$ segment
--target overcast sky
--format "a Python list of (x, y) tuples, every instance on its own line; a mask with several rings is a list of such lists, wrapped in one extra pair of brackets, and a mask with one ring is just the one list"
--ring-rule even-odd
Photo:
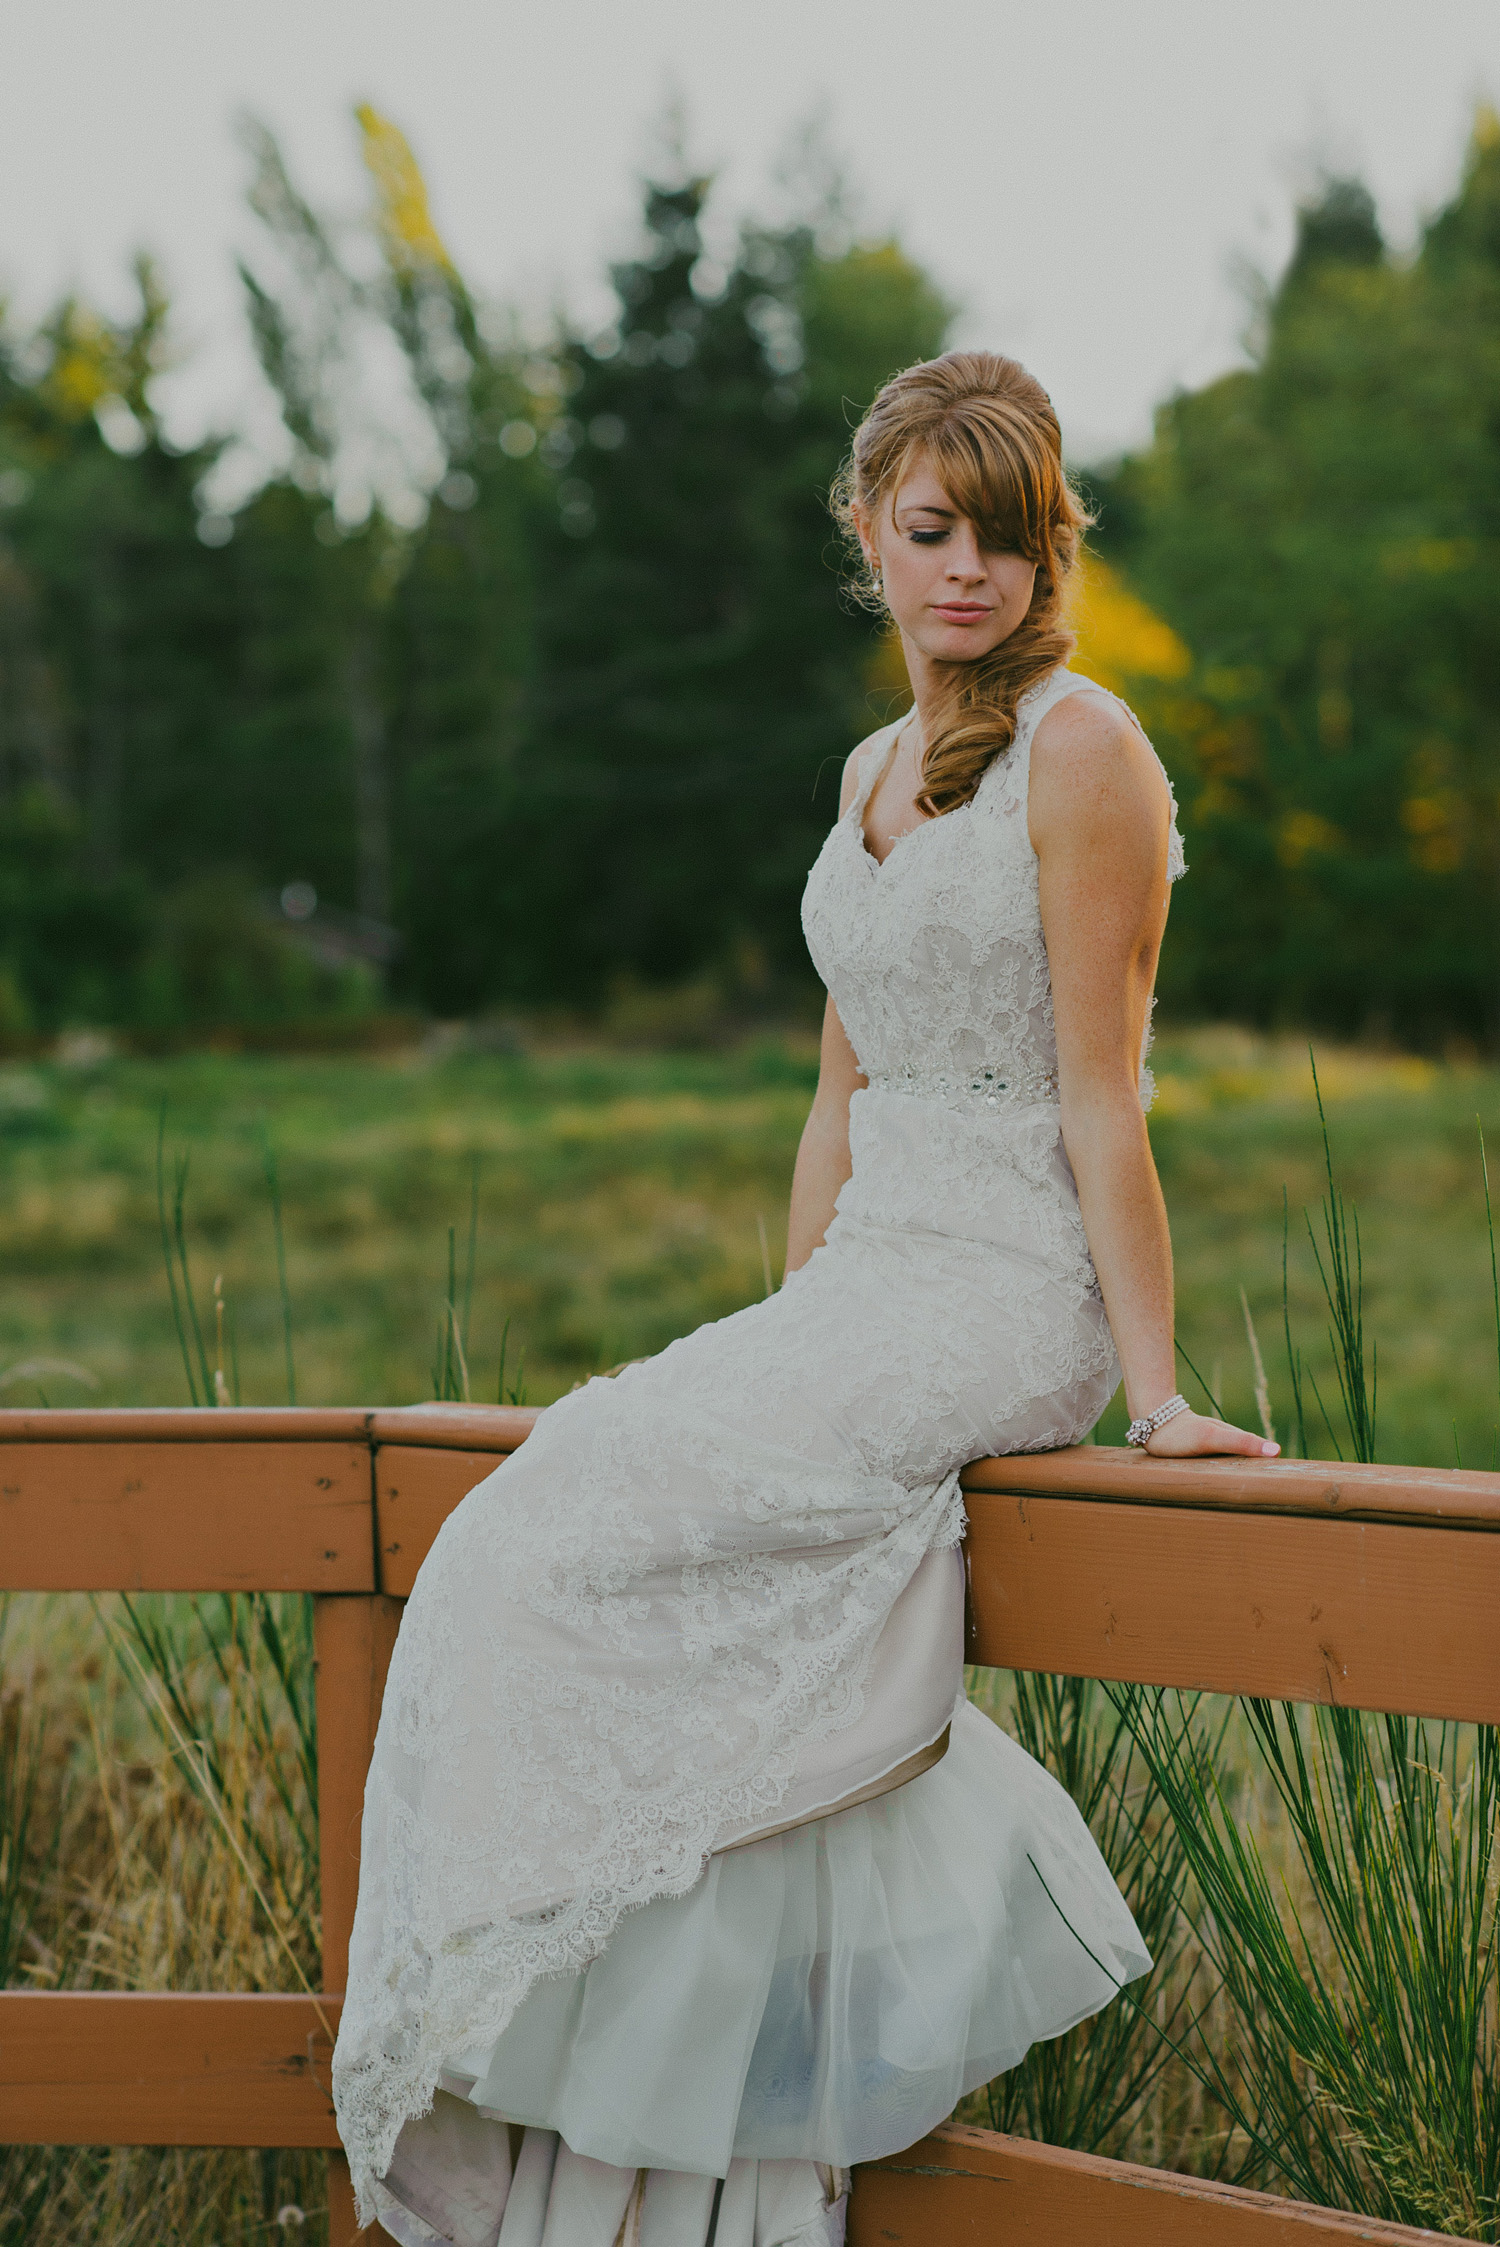
[(1398, 243), (1452, 190), (1476, 100), (1500, 98), (1500, 4), (1482, 0), (949, 0), (552, 0), (240, 0), (5, 0), (0, 102), (0, 283), (28, 315), (70, 285), (120, 307), (128, 255), (145, 244), (165, 263), (190, 356), (164, 392), (176, 435), (267, 423), (240, 311), (231, 253), (254, 242), (232, 119), (247, 106), (271, 122), (314, 201), (352, 213), (364, 197), (350, 104), (368, 98), (403, 125), (426, 171), (439, 226), (472, 286), (539, 311), (559, 294), (583, 311), (597, 305), (602, 261), (628, 243), (637, 180), (669, 92), (682, 97), (693, 154), (719, 173), (727, 211), (762, 205), (779, 152), (798, 123), (819, 110), (858, 190), (865, 231), (896, 230), (963, 306), (959, 334), (1022, 356), (1052, 391), (1077, 460), (1140, 438), (1156, 401), (1233, 363), (1239, 349), (1246, 264), (1273, 272), (1287, 254), (1293, 202), (1321, 165), (1363, 172)]

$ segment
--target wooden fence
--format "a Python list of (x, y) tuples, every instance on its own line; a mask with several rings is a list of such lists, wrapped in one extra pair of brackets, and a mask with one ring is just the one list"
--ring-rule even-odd
[[(0, 1411), (0, 1590), (307, 1591), (315, 1597), (323, 1948), (322, 2007), (304, 1995), (0, 1991), (0, 2142), (329, 2148), (331, 2247), (358, 2237), (328, 2089), (330, 2052), (356, 1895), (361, 1794), (402, 1601), (445, 1514), (527, 1435), (535, 1415), (520, 1410), (419, 1407), (392, 1410)], [(1083, 1447), (1053, 1454), (982, 1461), (968, 1471), (969, 1655), (975, 1663), (1500, 1723), (1500, 1475), (1301, 1463), (1157, 1462), (1137, 1453)], [(850, 2247), (1012, 2247), (1316, 2247), (1317, 2242), (1413, 2242), (1438, 2236), (950, 2124), (907, 2152), (856, 2172)]]

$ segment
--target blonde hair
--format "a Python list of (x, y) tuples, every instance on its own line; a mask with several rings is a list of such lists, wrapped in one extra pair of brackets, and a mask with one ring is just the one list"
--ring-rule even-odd
[(973, 524), (982, 546), (991, 552), (1020, 554), (1037, 565), (1035, 585), (1027, 615), (1011, 634), (987, 655), (941, 667), (939, 695), (925, 750), (919, 807), (931, 817), (958, 808), (972, 797), (984, 773), (1014, 740), (1021, 695), (1071, 655), (1075, 639), (1061, 622), (1065, 586), (1090, 517), (1063, 470), (1059, 423), (1045, 390), (1018, 362), (994, 353), (956, 351), (906, 369), (884, 384), (854, 435), (851, 452), (832, 489), (831, 508), (858, 560), (855, 590), (868, 605), (884, 607), (877, 580), (862, 555), (854, 522), (855, 506), (873, 517), (893, 499), (915, 457), (925, 455), (957, 511)]

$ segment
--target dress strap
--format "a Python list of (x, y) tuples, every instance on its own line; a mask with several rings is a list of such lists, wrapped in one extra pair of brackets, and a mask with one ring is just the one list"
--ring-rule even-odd
[(845, 814), (844, 818), (857, 818), (861, 823), (872, 791), (888, 765), (901, 729), (910, 713), (908, 712), (871, 736), (860, 757), (855, 794)]

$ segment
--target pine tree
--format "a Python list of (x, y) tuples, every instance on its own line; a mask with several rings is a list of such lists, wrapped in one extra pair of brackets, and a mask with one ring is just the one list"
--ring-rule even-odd
[(1458, 197), (1431, 225), (1414, 264), (1392, 261), (1380, 242), (1368, 196), (1356, 183), (1334, 182), (1300, 214), (1297, 250), (1266, 307), (1256, 363), (1164, 408), (1153, 447), (1106, 486), (1105, 532), (1119, 523), (1119, 554), (1197, 658), (1189, 692), (1179, 698), (1176, 752), (1195, 874), (1175, 907), (1162, 988), (1203, 1013), (1387, 1031), (1430, 1042), (1453, 1030), (1493, 1038), (1500, 1025), (1500, 663), (1492, 621), (1500, 591), (1500, 432), (1492, 402), (1500, 392), (1500, 128), (1481, 115)]
[(871, 723), (865, 696), (872, 627), (842, 602), (826, 494), (853, 420), (891, 371), (940, 347), (948, 309), (894, 245), (820, 250), (812, 223), (746, 230), (727, 274), (704, 255), (702, 223), (710, 182), (690, 177), (646, 187), (641, 254), (612, 270), (619, 316), (601, 336), (568, 338), (539, 452), (555, 473), (555, 507), (536, 555), (537, 653), (512, 824), (534, 885), (499, 905), (506, 973), (520, 990), (595, 991), (611, 973), (672, 982), (707, 968), (750, 982), (806, 976), (796, 914), (801, 884), (836, 800), (836, 766)]

